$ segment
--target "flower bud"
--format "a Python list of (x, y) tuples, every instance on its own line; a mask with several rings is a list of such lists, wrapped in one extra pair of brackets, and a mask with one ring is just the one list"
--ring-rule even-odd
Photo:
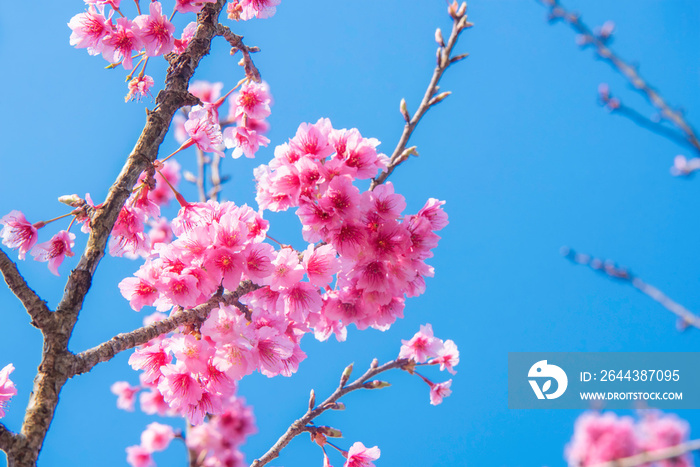
[(406, 102), (404, 98), (402, 98), (400, 104), (400, 111), (402, 115), (407, 123), (410, 122), (410, 115), (409, 115)]
[(315, 393), (313, 389), (311, 389), (310, 394), (308, 408), (311, 412), (315, 406)]
[(340, 430), (327, 426), (321, 426), (317, 427), (317, 432), (322, 434), (328, 437), (335, 438), (341, 438), (342, 434)]
[(340, 383), (340, 387), (344, 387), (345, 385), (348, 381), (352, 373), (354, 364), (351, 363), (351, 364), (346, 367), (343, 372), (341, 378)]
[(447, 91), (439, 94), (434, 97), (429, 101), (429, 105), (434, 105), (440, 102), (450, 95), (452, 91)]
[(382, 389), (391, 386), (390, 383), (383, 381), (377, 380), (373, 380), (362, 385), (366, 389)]
[(64, 195), (59, 197), (58, 200), (59, 202), (67, 205), (73, 207), (80, 207), (85, 201), (76, 194), (71, 195)]
[(445, 45), (444, 39), (440, 28), (437, 28), (435, 32), (435, 40), (439, 46), (440, 45), (442, 47), (446, 46)]

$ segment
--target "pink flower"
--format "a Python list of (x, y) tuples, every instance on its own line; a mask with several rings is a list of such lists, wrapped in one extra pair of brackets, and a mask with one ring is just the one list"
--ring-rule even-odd
[[(639, 424), (639, 430), (641, 437), (640, 447), (644, 451), (653, 451), (676, 446), (688, 440), (688, 437), (690, 429), (688, 423), (674, 415), (664, 415), (658, 412), (651, 412), (642, 419)], [(693, 466), (692, 458), (687, 454), (659, 462), (658, 467), (689, 467)]]
[(620, 417), (610, 412), (602, 414), (589, 412), (580, 416), (577, 420), (574, 427), (574, 435), (565, 450), (565, 456), (570, 466), (588, 466), (630, 456), (639, 452), (639, 444), (635, 433), (634, 420), (629, 417)]
[(219, 82), (213, 83), (208, 81), (198, 80), (193, 82), (189, 86), (188, 91), (192, 94), (200, 99), (204, 103), (215, 103), (219, 98), (221, 94), (221, 90), (223, 89), (223, 83)]
[(173, 428), (168, 425), (153, 422), (147, 426), (146, 430), (141, 435), (141, 446), (148, 452), (162, 451), (166, 449), (175, 435)]
[(140, 29), (131, 21), (123, 17), (117, 19), (116, 25), (102, 41), (104, 46), (102, 52), (104, 58), (114, 64), (122, 62), (125, 69), (129, 70), (133, 68), (132, 55), (133, 51), (139, 51), (143, 47), (143, 43), (140, 37)]
[(68, 25), (72, 30), (69, 44), (78, 48), (87, 48), (90, 55), (97, 55), (102, 51), (103, 47), (102, 39), (112, 30), (111, 17), (111, 12), (109, 18), (105, 18), (104, 14), (96, 10), (94, 5), (89, 5), (87, 12), (76, 15), (71, 19)]
[(155, 464), (149, 451), (141, 446), (135, 445), (126, 448), (127, 456), (127, 462), (133, 467), (155, 467)]
[(184, 29), (180, 39), (174, 39), (174, 52), (178, 54), (182, 54), (188, 46), (190, 41), (193, 37), (196, 31), (197, 26), (196, 22), (190, 22)]
[(224, 129), (223, 136), (223, 141), (227, 148), (235, 148), (231, 156), (235, 159), (240, 158), (243, 154), (248, 158), (254, 158), (256, 153), (261, 145), (266, 147), (270, 141), (267, 137), (259, 134), (254, 130), (239, 126), (230, 126)]
[(203, 392), (198, 380), (193, 377), (190, 371), (181, 361), (174, 365), (170, 364), (161, 368), (162, 376), (158, 384), (158, 389), (163, 395), (165, 400), (172, 407), (179, 409), (183, 409), (190, 405), (196, 404), (202, 397)]
[(303, 263), (309, 282), (315, 286), (321, 288), (331, 283), (334, 275), (338, 272), (340, 264), (335, 249), (332, 245), (324, 245), (316, 249), (313, 245), (309, 245), (303, 256)]
[(162, 13), (162, 8), (160, 2), (155, 1), (150, 3), (149, 10), (150, 14), (137, 16), (134, 21), (140, 30), (140, 36), (144, 43), (147, 56), (155, 56), (169, 53), (174, 48), (174, 40), (173, 33), (175, 28)]
[(410, 358), (414, 360), (418, 363), (423, 363), (429, 358), (436, 357), (443, 345), (441, 341), (433, 336), (432, 326), (430, 324), (420, 325), (420, 331), (414, 335), (414, 337), (408, 341), (402, 340), (403, 345), (401, 346), (399, 358)]
[(0, 224), (4, 225), (0, 233), (3, 244), (10, 248), (19, 249), (18, 259), (24, 260), (27, 253), (37, 241), (37, 229), (30, 223), (26, 219), (22, 212), (14, 210), (0, 219)]
[(190, 137), (181, 147), (185, 148), (194, 144), (204, 152), (213, 152), (223, 157), (225, 153), (221, 152), (222, 136), (219, 124), (211, 120), (210, 115), (205, 108), (198, 106), (194, 106), (188, 115), (188, 119), (184, 125), (185, 129)]
[(268, 18), (272, 16), (276, 13), (276, 6), (280, 4), (281, 0), (234, 0), (232, 3), (238, 7), (234, 8), (240, 11), (240, 19), (245, 20), (249, 20), (253, 18)]
[(244, 116), (251, 119), (261, 120), (269, 116), (271, 112), (270, 107), (271, 98), (268, 83), (257, 83), (249, 81), (242, 85), (240, 91), (231, 97), (231, 110), (229, 116), (229, 120), (238, 120)]
[(0, 372), (0, 418), (5, 417), (5, 407), (7, 403), (12, 397), (18, 393), (13, 382), (9, 378), (9, 374), (13, 372), (14, 368), (13, 364), (7, 364)]
[(444, 397), (448, 397), (452, 392), (450, 388), (452, 381), (451, 379), (447, 381), (442, 383), (435, 383), (431, 384), (430, 389), (430, 401), (431, 405), (437, 405), (441, 403)]
[(141, 98), (151, 95), (150, 90), (154, 84), (153, 78), (148, 75), (144, 75), (142, 76), (138, 76), (129, 81), (128, 86), (128, 93), (125, 98), (125, 102), (132, 100), (140, 101)]
[(58, 276), (58, 268), (63, 261), (65, 256), (72, 257), (74, 254), (71, 249), (74, 245), (75, 235), (63, 230), (53, 236), (51, 240), (37, 245), (32, 249), (31, 253), (36, 261), (48, 261), (48, 267), (51, 272)]
[(445, 369), (452, 374), (456, 374), (456, 371), (452, 368), (459, 363), (459, 352), (455, 343), (451, 340), (446, 340), (443, 347), (438, 351), (438, 357), (431, 361), (431, 363), (435, 364), (439, 363), (441, 371)]
[(142, 389), (138, 386), (134, 387), (125, 381), (119, 381), (114, 383), (113, 383), (110, 389), (113, 394), (118, 395), (117, 407), (123, 410), (130, 411), (134, 411), (135, 399), (136, 394)]
[(375, 467), (373, 461), (377, 460), (380, 456), (380, 449), (376, 446), (371, 448), (367, 448), (360, 442), (355, 442), (348, 451), (346, 461), (343, 467)]
[(216, 3), (216, 0), (176, 0), (176, 5), (175, 7), (176, 11), (183, 13), (193, 12), (194, 13), (199, 13), (203, 7), (205, 3)]

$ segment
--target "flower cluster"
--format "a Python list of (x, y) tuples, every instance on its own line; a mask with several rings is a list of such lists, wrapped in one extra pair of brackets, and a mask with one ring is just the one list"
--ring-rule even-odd
[(154, 422), (149, 424), (141, 435), (141, 445), (130, 446), (126, 448), (127, 456), (127, 462), (133, 467), (151, 467), (155, 465), (152, 458), (152, 453), (162, 451), (166, 449), (175, 436), (175, 432), (171, 426)]
[(245, 441), (247, 437), (257, 432), (253, 415), (251, 408), (244, 405), (244, 399), (233, 397), (227, 402), (225, 410), (221, 414), (209, 417), (205, 423), (194, 427), (189, 431), (186, 441), (188, 449), (201, 454), (197, 457), (203, 460), (202, 465), (207, 467), (224, 466), (239, 466), (247, 465), (244, 461), (244, 457), (239, 448)]
[[(629, 416), (619, 417), (611, 412), (604, 413), (588, 412), (579, 417), (575, 425), (573, 438), (566, 447), (565, 456), (570, 466), (589, 466), (627, 457), (646, 451), (653, 451), (678, 445), (688, 439), (689, 429), (688, 423), (673, 415), (664, 415), (655, 411), (644, 414), (638, 422)], [(693, 467), (692, 459), (688, 454), (658, 462), (656, 465), (660, 467)]]
[(272, 16), (276, 13), (276, 6), (280, 4), (281, 0), (231, 0), (227, 6), (227, 11), (229, 19), (236, 20), (249, 20), (255, 18), (268, 18)]
[[(459, 362), (459, 352), (455, 343), (451, 340), (444, 341), (438, 338), (434, 337), (431, 324), (420, 325), (420, 330), (409, 340), (402, 340), (402, 344), (399, 354), (399, 358), (405, 358), (410, 360), (415, 364), (436, 365), (440, 364), (440, 370), (446, 370), (452, 374), (456, 374), (454, 368)], [(445, 382), (439, 383), (435, 383), (418, 374), (430, 387), (430, 404), (437, 405), (441, 403), (443, 399), (451, 394), (451, 379)]]
[[(160, 215), (160, 207), (169, 203), (174, 195), (171, 189), (177, 186), (180, 180), (180, 166), (175, 160), (164, 162), (155, 174), (142, 174), (137, 187), (122, 208), (112, 231), (109, 243), (109, 251), (111, 255), (133, 257), (150, 255), (156, 245), (168, 239), (171, 234), (167, 225), (163, 225), (163, 219)], [(145, 231), (145, 227), (150, 224), (153, 228), (148, 235)]]
[(18, 393), (13, 382), (9, 378), (10, 373), (14, 372), (14, 368), (13, 364), (7, 364), (0, 372), (0, 418), (5, 417), (5, 407), (7, 403), (12, 397)]
[[(339, 255), (339, 267), (331, 264), (328, 256), (322, 261), (313, 259), (310, 249), (307, 263), (313, 268), (321, 266), (322, 272), (313, 286), (325, 288), (321, 311), (309, 314), (308, 323), (320, 340), (326, 339), (333, 332), (340, 341), (345, 338), (345, 327), (353, 322), (360, 330), (370, 327), (385, 330), (403, 313), (405, 296), (412, 297), (420, 295), (425, 289), (425, 276), (433, 276), (433, 269), (423, 261), (430, 257), (440, 237), (435, 232), (448, 224), (447, 217), (441, 206), (445, 203), (431, 198), (416, 215), (404, 215), (405, 198), (395, 192), (392, 184), (388, 183), (362, 193), (352, 182), (356, 179), (367, 179), (376, 175), (378, 170), (386, 168), (388, 158), (376, 151), (378, 140), (363, 138), (357, 129), (345, 130), (333, 129), (328, 119), (322, 119), (314, 124), (302, 124), (290, 142), (277, 147), (273, 161), (256, 169), (257, 200), (261, 208), (279, 212), (298, 205), (297, 213), (303, 225), (303, 237), (310, 242), (322, 242)], [(337, 268), (335, 288), (330, 288), (328, 280)]]
[[(194, 106), (189, 110), (187, 120), (178, 114), (175, 118), (175, 137), (182, 145), (176, 152), (194, 145), (204, 153), (215, 153), (223, 157), (225, 148), (233, 148), (232, 158), (237, 159), (243, 155), (253, 159), (260, 146), (267, 146), (269, 139), (263, 135), (269, 128), (269, 124), (264, 120), (271, 114), (270, 107), (272, 100), (268, 85), (264, 82), (258, 83), (245, 79), (237, 93), (232, 90), (221, 98), (222, 83), (210, 83), (206, 81), (196, 81), (190, 85), (189, 91), (202, 101), (202, 105)], [(228, 116), (224, 121), (219, 121), (219, 109), (230, 94)]]

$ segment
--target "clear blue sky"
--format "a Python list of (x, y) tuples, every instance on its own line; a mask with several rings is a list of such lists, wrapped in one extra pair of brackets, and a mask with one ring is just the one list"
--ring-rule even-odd
[[(444, 198), (451, 221), (431, 262), (437, 271), (423, 296), (407, 301), (406, 318), (384, 333), (351, 329), (346, 343), (304, 341), (309, 356), (293, 379), (252, 376), (241, 384), (241, 393), (254, 407), (260, 432), (244, 448), (249, 461), (265, 451), (293, 419), (304, 412), (311, 387), (320, 397), (332, 391), (344, 366), (354, 361), (358, 372), (375, 357), (384, 362), (396, 356), (401, 342), (429, 321), (438, 336), (457, 342), (462, 355), (451, 397), (438, 407), (429, 406), (427, 386), (406, 374), (389, 374), (392, 388), (348, 396), (346, 410), (319, 419), (344, 431), (346, 448), (356, 440), (383, 450), (379, 465), (563, 466), (563, 450), (579, 411), (514, 411), (507, 409), (507, 352), (512, 351), (694, 351), (698, 346), (700, 331), (677, 332), (671, 314), (639, 293), (569, 264), (557, 253), (564, 244), (601, 256), (614, 258), (691, 309), (699, 310), (698, 179), (680, 180), (668, 175), (673, 157), (687, 150), (607, 112), (596, 104), (597, 84), (608, 81), (613, 92), (645, 113), (654, 113), (617, 74), (574, 44), (574, 35), (565, 25), (547, 25), (544, 8), (533, 0), (472, 0), (468, 10), (475, 27), (464, 34), (456, 50), (472, 55), (447, 73), (442, 88), (454, 94), (429, 113), (412, 140), (421, 154), (398, 169), (390, 179), (407, 199), (409, 212), (419, 209), (428, 197)], [(283, 0), (275, 18), (231, 26), (263, 51), (254, 58), (274, 96), (269, 148), (259, 151), (256, 161), (225, 159), (224, 172), (233, 175), (224, 195), (239, 203), (254, 203), (253, 167), (272, 158), (273, 147), (292, 137), (299, 123), (328, 116), (336, 127), (358, 127), (364, 136), (379, 138), (386, 153), (393, 149), (403, 124), (397, 106), (403, 96), (413, 110), (423, 93), (434, 64), (434, 28), (449, 28), (444, 2)], [(34, 222), (63, 213), (57, 195), (89, 192), (100, 201), (120, 169), (145, 120), (144, 104), (122, 103), (126, 89), (123, 70), (104, 71), (105, 61), (69, 47), (67, 21), (84, 8), (82, 0), (45, 2), (28, 12), (26, 4), (0, 3), (0, 52), (5, 68), (0, 78), (5, 109), (0, 118), (0, 215), (19, 208)], [(700, 5), (694, 1), (568, 1), (591, 26), (612, 19), (618, 24), (614, 44), (622, 56), (641, 65), (641, 73), (700, 127)], [(116, 380), (138, 381), (123, 355), (66, 384), (39, 465), (126, 465), (124, 447), (138, 443), (140, 432), (153, 418), (117, 410), (109, 386)], [(136, 262), (108, 257), (101, 264), (70, 345), (77, 352), (138, 326), (143, 315), (133, 312), (118, 292), (117, 283), (139, 267)], [(0, 342), (0, 366), (13, 361), (18, 391), (3, 422), (18, 430), (40, 356), (40, 336), (10, 292), (0, 286), (3, 338)], [(72, 260), (62, 267), (62, 278), (51, 276), (45, 265), (29, 261), (20, 264), (21, 271), (52, 307), (58, 302)], [(221, 39), (195, 76), (234, 85), (243, 76)], [(322, 464), (321, 452), (302, 435), (273, 465), (290, 467)], [(272, 236), (299, 243), (298, 223), (292, 214), (273, 216)], [(184, 448), (176, 444), (155, 458), (159, 465), (185, 465)], [(685, 411), (678, 414), (691, 422), (693, 437), (700, 437), (700, 412)], [(185, 168), (194, 168), (194, 154), (178, 158)], [(177, 146), (169, 136), (163, 148), (166, 154)], [(163, 81), (163, 66), (154, 75), (157, 85)], [(195, 189), (189, 186), (184, 194), (194, 199)]]

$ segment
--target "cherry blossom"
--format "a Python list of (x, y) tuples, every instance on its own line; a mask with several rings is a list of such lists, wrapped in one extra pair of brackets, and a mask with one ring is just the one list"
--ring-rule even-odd
[(140, 32), (139, 27), (130, 20), (123, 17), (116, 20), (116, 24), (102, 40), (103, 45), (102, 54), (105, 59), (114, 64), (122, 63), (123, 67), (127, 70), (133, 69), (132, 53), (139, 50), (143, 47), (143, 43), (140, 37)]
[(10, 373), (14, 371), (14, 366), (10, 363), (0, 370), (0, 418), (5, 417), (5, 408), (10, 399), (18, 393), (13, 382), (9, 378)]
[(94, 5), (90, 5), (85, 13), (81, 13), (74, 16), (67, 25), (72, 29), (69, 44), (78, 48), (87, 48), (89, 55), (96, 55), (102, 52), (103, 46), (102, 39), (112, 30), (111, 14), (106, 18), (102, 12), (98, 12)]
[(23, 213), (19, 211), (14, 210), (0, 219), (0, 224), (4, 225), (0, 233), (0, 237), (2, 237), (2, 243), (8, 247), (19, 250), (18, 256), (21, 260), (25, 259), (26, 253), (33, 247), (37, 240), (37, 228), (27, 221)]
[(51, 240), (37, 245), (32, 249), (31, 253), (36, 261), (48, 261), (48, 269), (55, 275), (59, 275), (57, 268), (61, 265), (66, 255), (71, 257), (75, 254), (71, 251), (74, 244), (75, 234), (62, 230), (53, 236)]
[(167, 54), (174, 48), (174, 39), (173, 34), (175, 27), (168, 21), (167, 16), (163, 15), (161, 3), (157, 1), (152, 1), (149, 6), (149, 15), (142, 15), (138, 16), (134, 19), (134, 23), (140, 29), (140, 37), (143, 42), (147, 56), (155, 56)]
[(152, 458), (151, 452), (144, 448), (140, 446), (136, 445), (137, 446), (131, 446), (126, 448), (127, 456), (127, 462), (130, 466), (135, 467), (155, 467), (155, 463)]
[(566, 447), (565, 456), (570, 466), (588, 466), (634, 455), (639, 451), (639, 444), (635, 431), (634, 420), (630, 417), (619, 417), (613, 413), (609, 412), (603, 414), (588, 412), (580, 416), (576, 421), (574, 428), (574, 436)]
[(147, 75), (138, 76), (129, 81), (128, 86), (128, 92), (125, 98), (126, 103), (130, 100), (136, 100), (138, 101), (142, 98), (151, 95), (149, 90), (153, 87), (154, 83), (153, 78)]
[(355, 442), (348, 451), (346, 461), (343, 467), (373, 467), (376, 465), (372, 462), (376, 460), (380, 457), (380, 450), (377, 446), (370, 448), (365, 447), (363, 443), (359, 442)]
[(427, 359), (437, 357), (443, 345), (441, 340), (434, 337), (431, 324), (420, 325), (420, 331), (413, 336), (409, 341), (402, 340), (402, 346), (399, 354), (399, 358), (410, 358), (419, 363), (424, 363)]
[(141, 435), (141, 446), (148, 452), (162, 451), (166, 449), (175, 435), (173, 428), (167, 425), (154, 422), (149, 424)]
[(451, 379), (447, 381), (440, 383), (435, 383), (431, 384), (430, 389), (430, 405), (436, 405), (442, 403), (443, 398), (449, 396), (452, 392), (450, 388), (452, 381)]

